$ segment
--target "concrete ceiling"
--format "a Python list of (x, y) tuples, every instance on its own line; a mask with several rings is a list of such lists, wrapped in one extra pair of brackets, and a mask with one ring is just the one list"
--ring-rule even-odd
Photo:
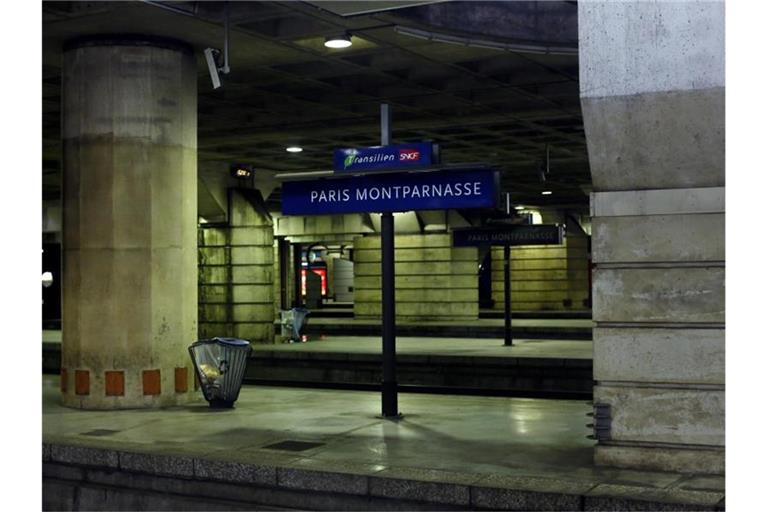
[[(198, 55), (198, 135), (200, 168), (226, 170), (231, 162), (251, 163), (258, 172), (310, 171), (331, 169), (333, 148), (379, 144), (379, 105), (385, 101), (393, 106), (393, 142), (430, 140), (440, 144), (444, 163), (487, 162), (502, 169), (502, 190), (511, 193), (514, 203), (587, 209), (590, 177), (579, 101), (576, 8), (573, 2), (292, 2), (230, 2), (232, 73), (223, 77), (223, 87), (213, 91), (202, 51), (206, 47), (223, 48), (225, 2), (43, 2), (43, 146), (44, 197), (58, 197), (60, 179), (60, 86), (62, 42), (78, 35), (104, 33), (140, 33), (177, 38), (192, 44)], [(352, 34), (354, 46), (341, 51), (324, 48), (324, 37), (346, 32)], [(295, 143), (305, 148), (301, 154), (288, 154), (284, 148)], [(279, 201), (279, 188), (269, 199)], [(551, 196), (541, 196), (542, 190), (553, 190)], [(542, 54), (548, 48), (558, 54)]]

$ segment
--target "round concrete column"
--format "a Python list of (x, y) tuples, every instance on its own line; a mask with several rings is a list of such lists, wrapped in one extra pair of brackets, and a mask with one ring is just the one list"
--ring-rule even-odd
[(197, 198), (196, 183), (197, 117), (196, 63), (191, 49), (183, 43), (149, 37), (106, 36), (72, 41), (64, 47), (63, 70), (63, 292), (62, 391), (63, 405), (88, 409), (107, 409), (169, 406), (186, 402), (194, 393), (192, 366), (187, 348), (197, 337)]

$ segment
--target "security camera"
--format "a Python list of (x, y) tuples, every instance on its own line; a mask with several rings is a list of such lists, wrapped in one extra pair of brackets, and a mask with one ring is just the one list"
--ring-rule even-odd
[(218, 89), (221, 85), (219, 74), (219, 70), (217, 62), (220, 51), (216, 49), (210, 48), (205, 48), (204, 53), (210, 76), (212, 81), (213, 89)]

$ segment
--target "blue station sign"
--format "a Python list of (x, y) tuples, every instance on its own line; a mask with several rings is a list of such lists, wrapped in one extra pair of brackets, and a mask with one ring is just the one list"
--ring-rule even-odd
[(488, 169), (473, 170), (417, 172), (413, 173), (379, 174), (321, 180), (285, 182), (282, 186), (282, 213), (286, 215), (302, 215), (348, 213), (370, 213), (468, 208), (492, 208), (497, 206), (498, 194), (498, 172)]
[(426, 167), (436, 163), (433, 153), (433, 143), (422, 143), (401, 144), (372, 147), (335, 149), (334, 154), (334, 171), (342, 173), (357, 173), (369, 171), (394, 170), (400, 170), (412, 168)]
[(563, 243), (564, 233), (563, 225), (515, 225), (513, 226), (499, 226), (475, 228), (462, 228), (453, 230), (453, 247), (486, 246), (509, 246), (532, 245), (559, 245)]

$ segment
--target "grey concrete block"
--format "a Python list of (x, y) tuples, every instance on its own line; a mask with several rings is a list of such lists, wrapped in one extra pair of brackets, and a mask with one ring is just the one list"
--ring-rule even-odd
[[(86, 477), (88, 481), (101, 487), (114, 489), (118, 488), (137, 495), (144, 495), (157, 493), (161, 495), (174, 495), (182, 499), (189, 497), (203, 503), (211, 503), (218, 507), (226, 506), (231, 503), (247, 504), (246, 508), (253, 509), (256, 504), (269, 503), (275, 505), (280, 505), (281, 501), (275, 501), (271, 487), (261, 487), (258, 483), (244, 482), (236, 484), (210, 479), (197, 479), (181, 478), (116, 471), (102, 471), (94, 469), (88, 471)], [(175, 510), (187, 510), (179, 505)]]
[(67, 464), (49, 463), (43, 463), (42, 470), (43, 479), (69, 480), (76, 481), (83, 481), (85, 473), (83, 468)]
[(363, 475), (348, 474), (317, 471), (311, 471), (293, 468), (277, 468), (277, 485), (281, 487), (296, 489), (364, 495), (368, 493), (368, 478)]
[(271, 228), (267, 227), (254, 227), (250, 226), (244, 227), (238, 226), (234, 226), (230, 228), (231, 245), (236, 246), (260, 246), (271, 245), (273, 242), (273, 233)]
[(535, 492), (509, 489), (491, 488), (472, 486), (471, 491), (471, 506), (483, 509), (500, 510), (511, 510), (526, 511), (530, 510), (553, 511), (558, 510), (571, 511), (580, 509), (580, 496), (563, 494)]
[(118, 468), (118, 453), (113, 450), (94, 448), (84, 446), (64, 445), (53, 444), (51, 447), (51, 461), (93, 466), (102, 466)]
[(196, 478), (228, 481), (229, 482), (239, 482), (255, 484), (269, 485), (273, 486), (277, 484), (277, 471), (275, 467), (264, 466), (237, 462), (210, 460), (206, 459), (194, 459), (194, 474)]
[(618, 381), (705, 384), (725, 384), (725, 329), (683, 329), (607, 328), (598, 327), (593, 330), (594, 356), (594, 378), (599, 381)]
[(230, 306), (234, 322), (256, 322), (254, 323), (264, 322), (273, 325), (275, 313), (271, 295), (263, 303), (257, 304), (233, 304)]
[(235, 265), (254, 265), (258, 264), (269, 265), (273, 265), (273, 260), (274, 252), (270, 244), (269, 246), (249, 247), (251, 246), (234, 246), (230, 248), (231, 259), (231, 263)]
[(655, 447), (597, 445), (595, 449), (594, 463), (599, 466), (609, 466), (621, 468), (629, 468), (645, 470), (703, 474), (725, 474), (725, 454), (723, 448), (696, 449), (669, 448), (659, 449)]
[(598, 98), (582, 98), (582, 108), (594, 191), (715, 187), (720, 187), (725, 185), (725, 135), (724, 123), (725, 95), (723, 87), (692, 91), (678, 91)]
[(636, 2), (580, 2), (578, 11), (579, 31), (580, 88), (582, 97), (603, 97), (661, 91), (696, 89), (725, 86), (725, 8), (722, 2), (671, 2), (653, 3), (640, 1)]
[(119, 452), (119, 467), (124, 470), (141, 472), (153, 474), (162, 474), (180, 477), (190, 477), (194, 475), (193, 466), (193, 459), (189, 457), (170, 455), (164, 455), (152, 453), (139, 453)]
[(585, 497), (583, 511), (603, 511), (607, 512), (624, 511), (637, 511), (658, 512), (675, 511), (693, 511), (712, 510), (711, 508), (698, 505), (670, 503), (666, 503), (655, 501), (636, 500), (624, 498), (600, 497)]
[(210, 500), (201, 499), (197, 497), (185, 497), (176, 495), (138, 490), (94, 487), (80, 487), (79, 494), (79, 510), (165, 510), (169, 511), (180, 510), (218, 511), (231, 510), (247, 510), (252, 509), (252, 504), (240, 503), (230, 501)]
[(370, 477), (370, 495), (375, 496), (396, 499), (403, 499), (468, 506), (470, 502), (469, 486), (451, 483), (428, 482), (406, 479)]
[(722, 493), (676, 489), (663, 489), (647, 487), (612, 484), (598, 484), (585, 495), (585, 510), (698, 510), (707, 509), (712, 510), (723, 497)]
[(272, 284), (274, 277), (274, 269), (266, 264), (262, 265), (239, 265), (231, 267), (231, 279), (232, 283), (243, 284)]
[(75, 502), (76, 486), (70, 483), (47, 480), (43, 480), (42, 487), (42, 510), (46, 511), (51, 510), (61, 511), (84, 510), (81, 508), (76, 508)]
[(592, 222), (593, 230), (593, 262), (598, 263), (694, 262), (725, 261), (725, 214), (697, 214), (695, 215), (666, 215), (594, 218)]
[(597, 217), (675, 215), (718, 213), (725, 213), (725, 187), (706, 187), (699, 188), (636, 190), (601, 192), (593, 192), (590, 197), (591, 217)]
[(686, 490), (706, 491), (724, 493), (725, 491), (725, 476), (720, 476), (715, 475), (711, 476), (691, 476), (676, 484), (676, 487)]
[(235, 303), (261, 303), (271, 301), (273, 300), (274, 290), (272, 283), (259, 285), (253, 284), (236, 284), (231, 287), (232, 296), (231, 301)]
[[(353, 234), (372, 233), (373, 229), (368, 220), (368, 214), (343, 214), (339, 215), (305, 216), (298, 216), (276, 217), (275, 236), (326, 235)], [(353, 237), (347, 235), (347, 240)]]
[(725, 321), (725, 268), (721, 266), (697, 268), (599, 268), (595, 270), (593, 288), (594, 296), (593, 319), (598, 322), (712, 322), (721, 323)]
[(648, 388), (616, 387), (599, 385), (594, 388), (594, 402), (611, 404), (611, 439), (615, 441), (629, 441), (655, 443), (669, 443), (723, 447), (725, 442), (725, 392), (721, 390), (703, 390), (666, 388)]
[(494, 475), (482, 479), (471, 488), (472, 499), (471, 504), (478, 507), (499, 510), (576, 510), (580, 508), (580, 496), (592, 487), (591, 483), (560, 479), (518, 476)]

